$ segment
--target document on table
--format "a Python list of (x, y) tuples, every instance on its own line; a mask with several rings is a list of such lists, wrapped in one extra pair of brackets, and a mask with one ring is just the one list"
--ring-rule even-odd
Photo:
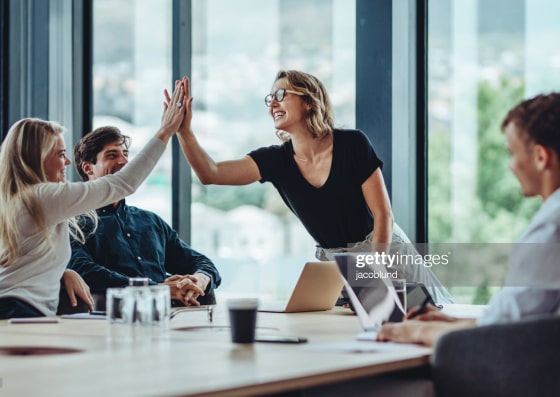
[(362, 341), (376, 341), (377, 339), (377, 332), (375, 331), (365, 331), (363, 332), (358, 334), (356, 338), (357, 340)]
[(355, 353), (364, 353), (387, 352), (409, 351), (412, 349), (425, 350), (425, 347), (420, 346), (413, 344), (403, 344), (387, 342), (357, 341), (350, 341), (346, 342), (329, 343), (317, 344), (312, 344), (301, 348), (308, 350), (326, 352)]
[(105, 315), (87, 313), (77, 313), (73, 314), (68, 314), (60, 316), (64, 319), (89, 319), (100, 320), (104, 320), (108, 317)]
[(58, 323), (59, 319), (56, 317), (28, 317), (24, 318), (12, 318), (8, 320), (8, 323), (13, 324), (19, 324), (40, 323)]

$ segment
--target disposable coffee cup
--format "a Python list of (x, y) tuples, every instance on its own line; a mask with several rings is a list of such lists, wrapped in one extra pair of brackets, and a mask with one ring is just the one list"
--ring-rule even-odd
[(231, 339), (233, 343), (253, 343), (255, 338), (256, 323), (257, 315), (258, 299), (254, 298), (242, 298), (238, 299), (231, 299), (227, 301), (231, 330)]

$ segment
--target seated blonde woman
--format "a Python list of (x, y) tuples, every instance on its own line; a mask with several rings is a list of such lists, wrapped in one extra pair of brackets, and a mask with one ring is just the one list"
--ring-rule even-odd
[(19, 120), (10, 129), (0, 149), (0, 268), (0, 318), (47, 316), (56, 315), (61, 277), (73, 305), (77, 303), (76, 295), (86, 302), (91, 310), (93, 302), (88, 287), (77, 273), (66, 268), (70, 255), (70, 234), (83, 242), (84, 236), (73, 217), (114, 202), (134, 192), (150, 173), (163, 153), (169, 140), (177, 130), (183, 119), (185, 112), (183, 87), (178, 84), (164, 112), (160, 128), (137, 156), (127, 166), (115, 174), (107, 175), (94, 181), (70, 183), (66, 181), (66, 167), (70, 164), (62, 134), (65, 128), (54, 122), (30, 118)]

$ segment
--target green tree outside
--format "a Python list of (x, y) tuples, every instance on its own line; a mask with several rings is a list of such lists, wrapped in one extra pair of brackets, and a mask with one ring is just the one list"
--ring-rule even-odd
[[(501, 123), (508, 110), (523, 99), (524, 86), (519, 79), (503, 76), (498, 85), (487, 82), (481, 82), (478, 87), (477, 141), (476, 192), (475, 197), (465, 197), (463, 205), (471, 211), (466, 222), (460, 226), (467, 230), (468, 241), (450, 241), (453, 234), (451, 218), (452, 180), (451, 138), (447, 127), (443, 125), (436, 126), (430, 133), (428, 141), (428, 218), (428, 237), (430, 243), (511, 243), (515, 241), (540, 205), (540, 199), (536, 198), (526, 199), (520, 193), (519, 183), (508, 167), (509, 158), (501, 128)], [(458, 300), (467, 303), (486, 304), (496, 286), (484, 281), (478, 286), (451, 286), (450, 291)]]

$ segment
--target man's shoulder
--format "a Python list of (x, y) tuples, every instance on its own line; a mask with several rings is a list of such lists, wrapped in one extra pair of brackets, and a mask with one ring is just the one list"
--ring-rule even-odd
[(127, 206), (126, 211), (127, 209), (127, 217), (133, 217), (136, 219), (142, 219), (148, 222), (151, 222), (160, 226), (161, 227), (172, 229), (170, 225), (158, 214), (150, 210), (141, 208), (134, 206)]
[(130, 216), (130, 214), (135, 215), (142, 215), (160, 218), (162, 218), (154, 212), (150, 210), (141, 208), (135, 206), (129, 205), (126, 206), (126, 212), (127, 210)]
[(552, 228), (560, 229), (560, 192), (556, 192), (556, 193), (543, 203), (531, 221), (528, 227), (528, 230), (545, 227)]

